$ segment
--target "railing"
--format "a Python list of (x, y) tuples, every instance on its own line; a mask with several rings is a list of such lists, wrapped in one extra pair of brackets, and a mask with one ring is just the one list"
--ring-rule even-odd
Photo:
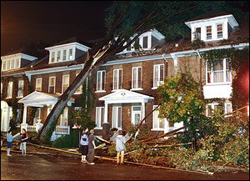
[(69, 134), (70, 134), (70, 126), (62, 126), (58, 125), (60, 126), (56, 126), (55, 134), (59, 135), (58, 134), (64, 135)]
[(36, 126), (32, 125), (28, 125), (27, 130), (27, 132), (36, 132)]

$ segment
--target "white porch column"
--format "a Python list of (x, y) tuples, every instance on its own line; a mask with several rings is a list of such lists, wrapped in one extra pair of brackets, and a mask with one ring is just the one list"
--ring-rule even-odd
[(108, 102), (107, 104), (105, 100), (104, 114), (104, 122), (102, 123), (108, 123)]
[(21, 125), (21, 132), (23, 128), (24, 129), (27, 131), (28, 124), (26, 123), (27, 115), (27, 107), (28, 106), (24, 105), (23, 116), (23, 121)]

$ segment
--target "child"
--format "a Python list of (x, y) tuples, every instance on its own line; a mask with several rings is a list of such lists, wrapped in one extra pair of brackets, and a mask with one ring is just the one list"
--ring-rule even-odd
[(86, 159), (88, 152), (88, 142), (89, 144), (88, 140), (88, 136), (87, 131), (88, 133), (88, 128), (87, 128), (83, 129), (83, 130), (80, 142), (80, 150), (82, 155), (81, 158), (81, 162), (86, 163), (88, 163)]
[[(124, 164), (124, 153), (126, 149), (125, 144), (131, 137), (133, 135), (129, 136), (128, 133), (125, 135), (125, 131), (119, 130), (117, 131), (119, 131), (119, 135), (117, 137), (116, 135), (115, 141), (116, 145), (117, 157), (117, 164)], [(120, 154), (121, 156), (121, 162), (120, 159)]]
[(94, 165), (95, 163), (93, 162), (94, 158), (94, 152), (96, 148), (94, 137), (94, 131), (92, 128), (89, 133), (90, 133), (88, 139), (89, 142), (88, 147), (88, 160), (90, 165)]
[(26, 146), (28, 138), (28, 134), (25, 129), (22, 129), (21, 137), (21, 141), (20, 148), (22, 151), (22, 155), (26, 156)]
[(10, 153), (10, 149), (12, 148), (12, 144), (13, 140), (12, 132), (10, 129), (7, 134), (7, 156), (11, 156)]

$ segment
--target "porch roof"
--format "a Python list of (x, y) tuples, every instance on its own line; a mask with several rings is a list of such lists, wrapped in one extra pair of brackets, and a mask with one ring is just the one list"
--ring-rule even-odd
[(155, 98), (150, 96), (139, 93), (138, 93), (123, 89), (119, 89), (121, 90), (116, 90), (116, 91), (112, 93), (107, 95), (100, 98), (98, 99), (101, 101), (106, 101), (104, 102), (109, 104), (120, 103), (142, 103), (140, 102), (146, 103), (150, 101), (148, 100), (152, 100)]
[[(31, 93), (18, 101), (18, 103), (22, 103), (26, 106), (37, 107), (42, 107), (46, 105), (52, 105), (56, 104), (57, 101), (60, 96), (59, 94), (52, 94), (41, 92), (39, 92), (35, 91)], [(71, 103), (75, 100), (71, 99), (68, 103)]]

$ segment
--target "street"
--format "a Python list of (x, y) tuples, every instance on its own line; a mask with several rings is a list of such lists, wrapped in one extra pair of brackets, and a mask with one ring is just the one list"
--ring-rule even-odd
[(23, 156), (18, 153), (12, 153), (12, 157), (7, 157), (5, 152), (1, 152), (1, 180), (226, 180), (249, 180), (249, 177), (248, 173), (241, 172), (233, 173), (216, 173), (214, 176), (203, 174), (175, 171), (171, 170), (159, 169), (141, 166), (129, 165), (131, 164), (123, 165), (118, 165), (114, 162), (109, 161), (97, 160), (95, 165), (88, 165), (80, 163), (80, 159), (70, 158), (61, 158), (55, 157), (48, 155), (36, 155), (28, 154), (27, 156)]

